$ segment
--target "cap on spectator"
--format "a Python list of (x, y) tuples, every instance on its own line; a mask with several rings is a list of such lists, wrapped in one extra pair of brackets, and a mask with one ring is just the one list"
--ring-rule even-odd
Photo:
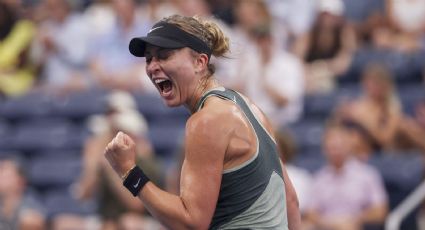
[(141, 136), (147, 135), (148, 130), (148, 126), (146, 121), (144, 117), (139, 113), (136, 111), (124, 111), (126, 112), (121, 112), (113, 114), (111, 118), (111, 124), (113, 128), (113, 129), (117, 129), (121, 131), (126, 132), (133, 135), (138, 136), (143, 135)]
[(319, 11), (321, 12), (325, 12), (329, 13), (333, 15), (342, 16), (343, 14), (345, 9), (344, 4), (342, 0), (320, 0), (319, 3)]
[(130, 111), (137, 110), (137, 107), (136, 102), (132, 95), (130, 93), (123, 91), (115, 91), (113, 92), (107, 96), (107, 104), (108, 108), (113, 110), (117, 112)]

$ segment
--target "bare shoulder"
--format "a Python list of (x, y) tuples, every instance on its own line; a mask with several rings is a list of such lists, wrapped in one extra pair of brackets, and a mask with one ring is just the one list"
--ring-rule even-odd
[(207, 164), (211, 167), (220, 166), (219, 171), (222, 171), (224, 157), (230, 141), (234, 128), (230, 120), (229, 115), (228, 108), (222, 108), (227, 106), (220, 102), (215, 98), (210, 98), (205, 107), (191, 116), (187, 122), (186, 126), (185, 145), (185, 160), (188, 162), (197, 162), (196, 164), (204, 165)]
[(213, 97), (212, 97), (207, 100), (205, 105), (202, 109), (191, 116), (188, 121), (186, 125), (186, 133), (189, 134), (195, 133), (200, 135), (207, 134), (221, 134), (221, 136), (226, 136), (231, 130), (234, 126), (235, 119), (235, 115), (233, 111), (236, 107), (232, 102)]
[(251, 110), (254, 114), (258, 120), (263, 126), (270, 135), (274, 138), (274, 129), (272, 124), (270, 121), (260, 108), (255, 104), (248, 98), (246, 96), (242, 95), (243, 99), (244, 98)]

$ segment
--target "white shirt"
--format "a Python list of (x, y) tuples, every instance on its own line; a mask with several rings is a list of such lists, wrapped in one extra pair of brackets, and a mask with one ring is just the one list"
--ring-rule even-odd
[[(275, 125), (280, 126), (297, 121), (301, 115), (303, 106), (304, 84), (303, 68), (300, 60), (293, 55), (282, 50), (274, 52), (270, 62), (264, 66), (262, 66), (258, 52), (254, 55), (246, 59), (246, 62), (243, 67), (242, 77), (246, 78), (246, 94), (271, 120)], [(288, 100), (288, 104), (283, 107), (277, 105), (265, 90), (263, 84), (267, 85)]]
[[(78, 14), (70, 14), (63, 23), (60, 23), (52, 21), (47, 21), (41, 25), (41, 29), (52, 39), (57, 48), (57, 52), (49, 54), (45, 63), (44, 76), (46, 80), (45, 84), (53, 86), (62, 86), (68, 83), (75, 73), (82, 72), (86, 69), (88, 55), (89, 35), (89, 29), (86, 25), (84, 18)], [(41, 52), (45, 52), (43, 49)]]

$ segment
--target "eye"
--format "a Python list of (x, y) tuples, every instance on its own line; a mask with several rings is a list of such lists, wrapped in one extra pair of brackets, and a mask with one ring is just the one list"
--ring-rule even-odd
[(158, 51), (157, 56), (158, 60), (166, 60), (172, 55), (174, 50), (170, 49), (162, 49)]
[(152, 59), (152, 55), (148, 54), (145, 55), (146, 63), (149, 64), (150, 63)]

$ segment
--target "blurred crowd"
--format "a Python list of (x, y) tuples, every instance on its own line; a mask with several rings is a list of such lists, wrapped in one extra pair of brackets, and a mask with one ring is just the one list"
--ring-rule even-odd
[[(0, 136), (10, 138), (0, 143), (0, 205), (0, 229), (164, 229), (147, 212), (139, 201), (128, 193), (103, 158), (103, 148), (120, 129), (133, 137), (138, 147), (138, 162), (150, 177), (159, 185), (171, 192), (178, 193), (178, 174), (183, 152), (180, 146), (186, 113), (169, 114), (157, 119), (164, 108), (154, 105), (159, 102), (156, 90), (145, 73), (145, 60), (129, 54), (128, 45), (131, 38), (145, 35), (156, 21), (171, 14), (196, 15), (214, 20), (230, 39), (231, 51), (225, 58), (210, 60), (217, 67), (215, 76), (224, 86), (242, 92), (259, 106), (275, 126), (282, 156), (299, 197), (304, 229), (348, 230), (353, 229), (382, 229), (388, 213), (423, 180), (425, 163), (425, 0), (131, 0), (0, 0), (0, 117)], [(47, 197), (60, 192), (48, 190), (46, 185), (40, 186), (28, 170), (36, 172), (34, 148), (11, 147), (13, 130), (32, 122), (41, 127), (40, 135), (48, 132), (49, 125), (38, 120), (48, 112), (38, 111), (44, 101), (68, 102), (78, 97), (73, 104), (70, 122), (81, 125), (87, 131), (73, 156), (57, 156), (55, 150), (61, 132), (48, 133), (56, 146), (41, 157), (40, 162), (56, 154), (51, 162), (62, 162), (56, 158), (77, 159), (78, 172), (67, 185), (66, 191), (79, 208), (68, 211), (54, 209), (61, 204), (61, 198), (51, 202)], [(420, 229), (419, 224), (425, 217), (417, 210), (405, 229)], [(14, 103), (22, 103), (29, 111), (6, 110)], [(103, 108), (96, 111), (96, 97), (102, 97)], [(66, 174), (65, 168), (57, 166), (57, 174)], [(61, 113), (55, 113), (51, 122), (56, 122)], [(71, 139), (69, 133), (65, 132), (64, 139)]]

